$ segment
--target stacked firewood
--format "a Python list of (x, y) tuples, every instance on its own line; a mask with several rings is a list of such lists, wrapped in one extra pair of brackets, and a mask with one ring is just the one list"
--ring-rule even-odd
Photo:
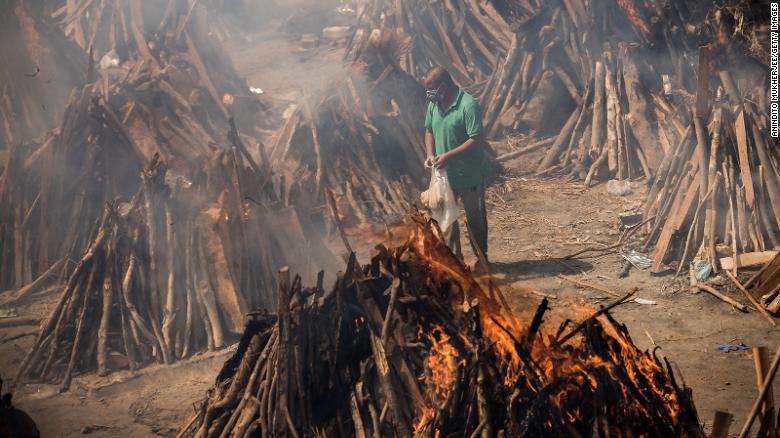
[(744, 285), (760, 304), (764, 306), (768, 312), (776, 316), (780, 316), (780, 255), (776, 256), (759, 271), (752, 276)]
[(537, 166), (538, 174), (558, 173), (585, 181), (587, 186), (598, 180), (652, 177), (665, 159), (683, 139), (685, 128), (691, 121), (691, 86), (695, 90), (696, 48), (702, 41), (731, 38), (734, 49), (751, 55), (748, 63), (732, 58), (742, 66), (756, 62), (756, 32), (751, 24), (756, 11), (742, 4), (730, 7), (681, 2), (647, 2), (631, 0), (528, 2), (434, 2), (407, 0), (388, 2), (375, 0), (362, 12), (355, 39), (375, 29), (392, 29), (411, 39), (411, 48), (400, 65), (418, 78), (434, 63), (449, 69), (458, 83), (480, 99), (484, 112), (484, 123), (492, 137), (519, 130), (535, 132), (538, 137), (557, 136)]
[[(347, 51), (374, 29), (382, 29), (401, 33), (414, 39), (412, 47), (401, 59), (403, 69), (419, 79), (433, 65), (441, 65), (448, 69), (458, 83), (468, 85), (485, 83), (493, 75), (500, 58), (506, 54), (512, 43), (512, 33), (507, 20), (533, 15), (532, 7), (526, 2), (478, 2), (473, 0), (464, 2), (432, 2), (413, 0), (405, 0), (398, 2), (388, 2), (380, 0), (373, 0), (364, 5), (359, 14), (356, 25), (358, 29)], [(513, 15), (507, 18), (502, 12)]]
[(92, 232), (91, 225), (101, 213), (104, 203), (116, 196), (132, 196), (142, 161), (117, 115), (106, 103), (93, 84), (78, 91), (65, 112), (63, 123), (58, 133), (49, 136), (42, 143), (13, 147), (0, 183), (1, 224), (3, 233), (0, 241), (4, 257), (0, 266), (0, 289), (18, 288), (34, 279), (61, 258), (76, 259), (87, 243)]
[[(257, 158), (260, 154), (253, 138), (270, 121), (263, 118), (260, 102), (247, 90), (244, 97), (238, 96), (246, 87), (229, 64), (207, 63), (200, 53), (206, 50), (210, 60), (213, 52), (221, 52), (211, 42), (195, 43), (185, 28), (179, 38), (155, 39), (156, 44), (147, 44), (117, 65), (104, 68), (95, 65), (94, 58), (88, 73), (89, 83), (73, 94), (58, 131), (41, 142), (14, 146), (0, 183), (0, 244), (3, 256), (0, 266), (0, 290), (18, 288), (34, 279), (59, 259), (78, 259), (93, 231), (90, 227), (102, 213), (104, 203), (118, 196), (125, 198), (132, 196), (138, 186), (137, 175), (158, 152), (167, 162), (186, 163), (191, 157), (209, 153), (211, 145), (221, 143), (233, 113), (237, 114), (235, 125), (244, 126), (252, 137), (236, 134), (238, 140), (249, 145), (246, 153)], [(129, 20), (124, 26), (137, 26), (136, 21)], [(74, 267), (66, 263), (65, 273)], [(128, 2), (136, 8), (139, 2)]]
[(58, 125), (72, 89), (82, 83), (87, 71), (87, 57), (84, 51), (63, 36), (61, 31), (49, 21), (37, 4), (20, 0), (5, 0), (0, 3), (0, 49), (0, 58), (6, 60), (0, 68), (0, 152), (6, 151), (12, 146), (30, 141)]
[[(703, 437), (689, 389), (679, 387), (670, 368), (652, 354), (640, 351), (632, 342), (625, 328), (602, 310), (566, 333), (566, 323), (553, 335), (541, 327), (548, 303), (544, 301), (528, 326), (512, 315), (495, 286), (484, 290), (445, 245), (439, 229), (427, 216), (412, 214), (404, 242), (396, 246), (378, 245), (370, 263), (360, 268), (354, 254), (332, 288), (324, 291), (321, 284), (308, 289), (285, 268), (279, 271), (277, 315), (257, 314), (247, 325), (235, 355), (225, 363), (206, 399), (179, 433), (184, 436), (514, 436), (629, 436), (634, 435)], [(582, 342), (567, 343), (581, 332)]]
[(327, 265), (332, 256), (323, 246), (307, 238), (294, 210), (267, 208), (275, 199), (261, 187), (269, 185), (265, 175), (256, 173), (256, 166), (235, 146), (215, 150), (211, 157), (193, 163), (188, 175), (170, 170), (155, 156), (142, 174), (140, 190), (127, 202), (110, 201), (51, 314), (43, 325), (36, 341), (18, 371), (17, 382), (29, 379), (60, 382), (66, 390), (74, 374), (96, 369), (102, 376), (112, 369), (128, 367), (132, 370), (151, 361), (170, 363), (199, 351), (224, 347), (231, 337), (240, 334), (249, 309), (274, 307), (274, 269), (281, 264), (293, 264), (314, 279), (313, 266)]
[(664, 159), (651, 185), (645, 207), (645, 215), (656, 218), (648, 226), (650, 230), (644, 248), (652, 246), (653, 271), (664, 270), (664, 262), (679, 261), (678, 272), (692, 259), (702, 260), (710, 264), (714, 272), (719, 272), (719, 251), (731, 253), (735, 262), (741, 253), (764, 251), (780, 244), (780, 157), (776, 141), (769, 136), (766, 91), (761, 71), (743, 63), (739, 68), (722, 65), (731, 60), (724, 47), (714, 44), (700, 49), (698, 86), (691, 113), (692, 119), (677, 145)]
[(416, 198), (410, 192), (421, 185), (423, 177), (424, 148), (422, 136), (425, 105), (425, 94), (422, 86), (398, 66), (398, 59), (404, 54), (408, 44), (393, 33), (377, 31), (356, 41), (350, 64), (351, 72), (318, 100), (305, 102), (286, 120), (271, 143), (269, 154), (273, 167), (284, 172), (291, 191), (311, 194), (324, 205), (326, 188), (335, 191), (343, 205), (342, 212), (359, 222), (400, 217), (409, 209), (408, 200)]
[[(219, 12), (201, 2), (188, 0), (168, 0), (164, 2), (147, 2), (135, 0), (95, 0), (63, 1), (53, 0), (48, 6), (65, 33), (86, 51), (93, 54), (98, 65), (108, 70), (118, 66), (143, 64), (143, 69), (154, 75), (161, 71), (169, 74), (169, 81), (185, 101), (211, 104), (223, 117), (222, 125), (231, 114), (243, 132), (256, 135), (256, 129), (268, 129), (273, 126), (264, 107), (237, 73), (221, 42), (215, 37), (211, 27), (220, 21), (211, 15)], [(193, 85), (200, 87), (197, 95), (192, 95)], [(192, 84), (179, 84), (181, 77)], [(177, 68), (182, 71), (169, 71)]]
[[(411, 47), (401, 66), (419, 76), (432, 64), (441, 64), (451, 70), (458, 82), (481, 99), (486, 127), (495, 135), (520, 128), (555, 136), (537, 167), (537, 174), (563, 174), (591, 185), (596, 181), (645, 177), (651, 186), (644, 211), (650, 221), (644, 251), (652, 251), (655, 272), (668, 263), (679, 261), (679, 268), (693, 258), (709, 260), (717, 272), (717, 245), (725, 245), (735, 253), (767, 250), (780, 243), (780, 174), (775, 141), (769, 137), (766, 100), (765, 59), (760, 58), (761, 32), (756, 6), (732, 1), (715, 7), (706, 3), (621, 1), (601, 0), (586, 4), (579, 0), (536, 4), (518, 2), (516, 9), (500, 4), (438, 2), (434, 4), (405, 0), (390, 4), (378, 1), (368, 4), (355, 38), (374, 29), (393, 29), (411, 39)], [(487, 17), (494, 21), (490, 32), (480, 34), (481, 45), (495, 47), (496, 59), (485, 66), (483, 58), (467, 58), (474, 71), (457, 68), (459, 59), (481, 53), (471, 35)], [(442, 60), (449, 51), (461, 53), (450, 64)], [(697, 45), (708, 44), (700, 57)], [(454, 28), (463, 32), (443, 32)]]
[[(654, 62), (664, 69), (673, 69), (670, 59), (685, 41), (669, 33), (668, 29), (656, 29), (650, 22), (681, 24), (687, 17), (688, 11), (679, 5), (653, 6), (646, 2), (602, 0), (588, 4), (578, 0), (563, 2), (468, 2), (461, 5), (445, 2), (430, 3), (411, 0), (390, 3), (377, 0), (369, 4), (361, 16), (356, 36), (369, 32), (371, 28), (394, 29), (412, 38), (412, 47), (401, 63), (406, 70), (419, 77), (434, 63), (449, 69), (457, 82), (480, 99), (485, 113), (485, 124), (494, 136), (515, 129), (534, 130), (539, 136), (555, 133), (565, 125), (569, 113), (568, 131), (579, 121), (575, 140), (579, 140), (587, 126), (594, 125), (596, 133), (590, 153), (573, 159), (585, 160), (588, 165), (602, 155), (601, 149), (607, 138), (607, 116), (613, 116), (609, 124), (631, 115), (630, 127), (638, 131), (629, 151), (632, 156), (643, 153), (651, 165), (658, 165), (653, 159), (657, 143), (645, 138), (649, 129), (655, 138), (655, 115), (648, 91), (659, 86), (661, 77), (651, 69), (646, 77), (640, 77), (636, 60), (627, 53), (629, 47), (668, 45), (672, 54), (660, 53), (652, 46)], [(572, 153), (566, 153), (571, 132), (565, 132), (555, 150), (545, 161), (546, 169), (551, 161), (567, 162)], [(626, 159), (622, 166), (641, 170), (638, 156)], [(587, 113), (587, 120), (578, 120), (581, 113)], [(616, 173), (618, 165), (612, 163), (611, 173)], [(675, 33), (683, 32), (682, 26), (675, 26)]]

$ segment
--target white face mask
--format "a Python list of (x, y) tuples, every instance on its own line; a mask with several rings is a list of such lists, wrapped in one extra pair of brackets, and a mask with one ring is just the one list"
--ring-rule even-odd
[(426, 90), (426, 100), (430, 101), (431, 102), (438, 103), (442, 100), (443, 96), (443, 94), (441, 91), (442, 86), (441, 84), (435, 89), (430, 89)]

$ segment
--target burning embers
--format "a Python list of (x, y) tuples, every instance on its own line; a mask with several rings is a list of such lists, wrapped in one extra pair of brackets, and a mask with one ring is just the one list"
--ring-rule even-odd
[(183, 431), (190, 435), (261, 434), (265, 436), (502, 436), (523, 437), (550, 436), (703, 436), (689, 390), (678, 386), (669, 367), (650, 353), (637, 350), (625, 328), (605, 313), (580, 325), (584, 340), (569, 344), (565, 326), (552, 335), (541, 328), (547, 304), (543, 302), (529, 326), (510, 313), (497, 288), (482, 288), (442, 242), (438, 228), (426, 217), (417, 213), (409, 218), (409, 237), (404, 244), (389, 249), (378, 245), (371, 263), (359, 269), (354, 256), (331, 290), (307, 289), (281, 274), (280, 301), (290, 305), (280, 307), (279, 317), (258, 314), (248, 325), (237, 353), (223, 368), (212, 391)]

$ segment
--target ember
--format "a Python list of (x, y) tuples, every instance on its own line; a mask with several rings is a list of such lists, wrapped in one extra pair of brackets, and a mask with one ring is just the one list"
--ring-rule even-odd
[(493, 435), (520, 436), (703, 436), (689, 390), (678, 385), (670, 368), (653, 354), (637, 349), (625, 328), (607, 313), (585, 320), (582, 340), (568, 345), (564, 340), (572, 336), (555, 336), (539, 328), (547, 302), (537, 310), (537, 324), (529, 326), (512, 315), (499, 299), (500, 289), (486, 292), (440, 240), (438, 227), (424, 215), (417, 212), (407, 219), (411, 237), (402, 245), (390, 248), (378, 245), (370, 263), (359, 269), (354, 254), (332, 289), (304, 288), (297, 277), (290, 283), (288, 270), (280, 273), (279, 290), (280, 304), (278, 316), (258, 314), (247, 326), (236, 354), (225, 364), (208, 396), (180, 433), (190, 436), (254, 433), (301, 436), (317, 429), (324, 436), (408, 436)]

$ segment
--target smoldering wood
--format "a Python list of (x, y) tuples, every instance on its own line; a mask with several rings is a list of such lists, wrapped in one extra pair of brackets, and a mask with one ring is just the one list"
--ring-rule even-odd
[[(435, 436), (442, 433), (478, 437), (485, 432), (515, 436), (573, 436), (594, 436), (594, 424), (609, 424), (610, 430), (655, 432), (662, 435), (703, 437), (688, 390), (677, 386), (670, 370), (649, 353), (640, 352), (631, 342), (625, 327), (613, 320), (606, 309), (583, 325), (581, 339), (562, 346), (544, 330), (542, 319), (546, 309), (543, 303), (532, 327), (525, 327), (499, 300), (491, 298), (444, 244), (438, 226), (424, 214), (414, 213), (407, 218), (406, 242), (394, 247), (377, 246), (369, 263), (359, 268), (354, 255), (331, 289), (322, 296), (317, 288), (305, 288), (298, 278), (282, 282), (290, 303), (280, 302), (277, 315), (255, 313), (247, 324), (236, 352), (224, 365), (197, 414), (182, 427), (179, 436), (231, 436), (247, 432), (239, 423), (256, 425), (251, 429), (262, 436), (313, 436), (314, 430), (358, 437), (385, 436)], [(609, 363), (609, 372), (581, 364), (598, 384), (592, 386), (563, 371), (545, 374), (540, 363), (552, 355), (565, 362), (576, 357), (596, 357)], [(261, 408), (247, 412), (240, 396), (258, 397)], [(443, 363), (452, 372), (443, 383), (432, 380)], [(619, 401), (622, 385), (640, 401)], [(628, 366), (641, 374), (634, 383), (627, 373)], [(578, 415), (563, 414), (574, 405), (581, 409)], [(278, 373), (289, 373), (290, 387)], [(284, 371), (275, 367), (282, 362), (288, 364)], [(670, 409), (680, 409), (675, 417), (669, 415)], [(284, 338), (294, 343), (283, 349)], [(607, 325), (618, 338), (606, 334)], [(634, 410), (634, 402), (645, 407)], [(438, 356), (449, 351), (453, 357)], [(419, 390), (421, 398), (411, 396)]]

